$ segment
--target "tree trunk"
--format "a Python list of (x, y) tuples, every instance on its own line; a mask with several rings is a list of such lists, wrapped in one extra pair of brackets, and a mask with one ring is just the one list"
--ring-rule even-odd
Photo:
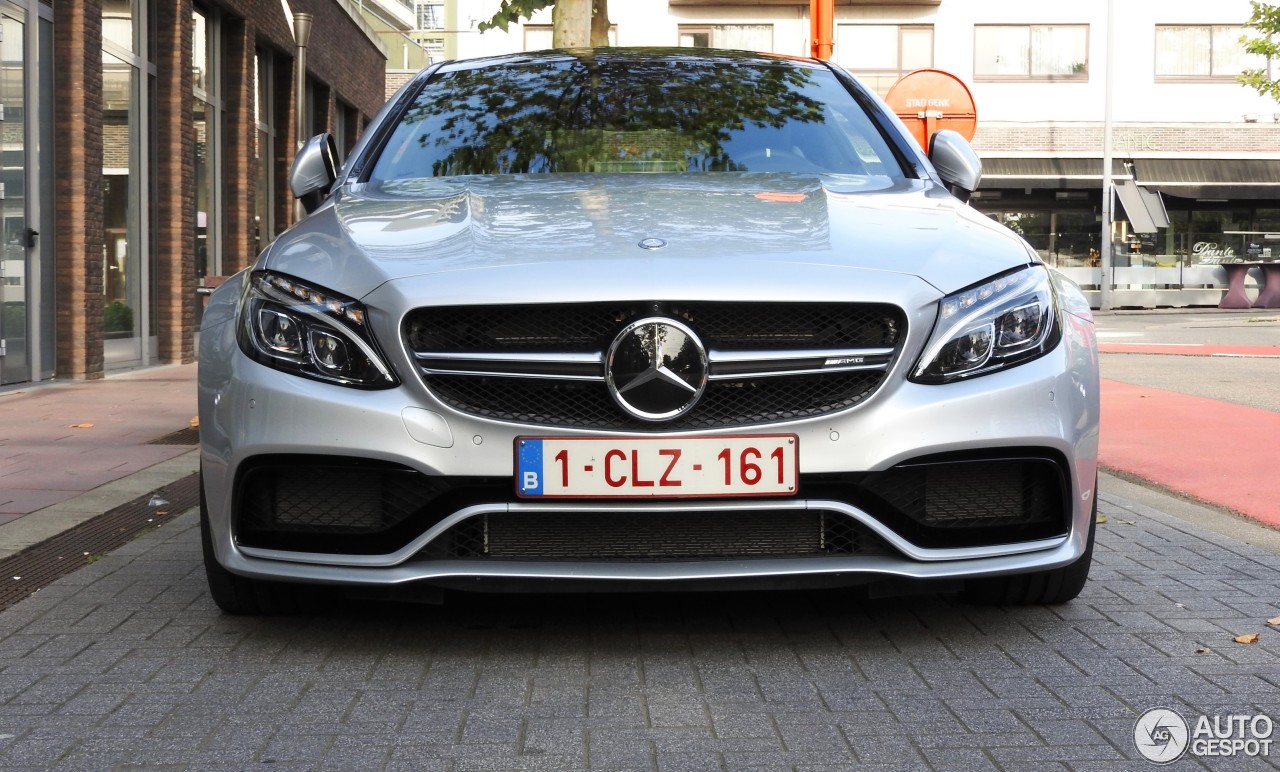
[(607, 0), (595, 0), (595, 8), (591, 19), (590, 42), (593, 47), (609, 46), (610, 42), (608, 33), (611, 26), (608, 15)]
[(591, 25), (592, 0), (557, 0), (553, 8), (553, 46), (557, 48), (575, 48), (586, 47), (591, 44)]

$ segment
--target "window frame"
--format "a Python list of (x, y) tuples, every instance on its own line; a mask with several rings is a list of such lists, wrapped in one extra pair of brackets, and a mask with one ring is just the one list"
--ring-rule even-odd
[[(522, 28), (522, 50), (525, 52), (544, 50), (550, 50), (554, 48), (553, 42), (547, 46), (534, 48), (529, 46), (528, 37), (528, 33), (532, 31), (543, 33), (553, 33), (554, 25), (548, 24), (524, 24)], [(618, 46), (618, 24), (611, 24), (608, 32), (609, 46), (614, 47)]]
[(707, 48), (712, 49), (720, 48), (716, 43), (715, 36), (717, 28), (738, 27), (766, 27), (769, 31), (769, 44), (767, 48), (761, 48), (758, 52), (767, 53), (774, 52), (776, 37), (776, 25), (772, 22), (738, 22), (732, 23), (721, 22), (717, 23), (705, 23), (681, 24), (677, 25), (676, 46), (681, 48), (680, 38), (685, 34), (693, 34), (706, 33), (708, 40)]
[[(838, 23), (836, 30), (837, 53), (836, 62), (865, 84), (870, 85), (872, 79), (892, 77), (896, 81), (911, 72), (922, 68), (914, 67), (908, 69), (903, 65), (904, 49), (904, 32), (928, 30), (930, 36), (929, 51), (929, 64), (925, 67), (930, 68), (935, 67), (936, 39), (936, 29), (934, 24), (911, 23), (907, 24), (883, 23), (875, 20), (855, 23)], [(894, 28), (896, 35), (896, 70), (859, 68), (840, 62), (839, 51), (840, 29), (845, 27), (883, 27)], [(883, 96), (888, 91), (881, 92), (876, 87), (874, 90)]]
[(275, 174), (277, 131), (275, 81), (277, 63), (275, 55), (271, 50), (263, 47), (256, 47), (254, 54), (254, 127), (257, 150), (255, 157), (255, 214), (257, 218), (254, 235), (257, 252), (277, 235), (275, 212), (276, 202)]
[[(1008, 24), (1002, 23), (974, 24), (973, 78), (975, 82), (1058, 82), (1081, 83), (1088, 82), (1090, 77), (1091, 39), (1091, 25), (1087, 23)], [(1035, 58), (1032, 44), (1033, 40), (1033, 31), (1037, 29), (1076, 29), (1083, 30), (1084, 58), (1082, 71), (1065, 74), (1036, 74), (1032, 72)], [(978, 57), (978, 37), (981, 29), (1021, 29), (1026, 31), (1028, 56), (1025, 74), (996, 74), (979, 72)]]
[[(430, 32), (440, 32), (446, 29), (445, 18), (445, 4), (442, 0), (435, 2), (419, 2), (414, 6), (415, 26), (415, 31)], [(434, 21), (439, 26), (426, 26), (427, 21)], [(428, 12), (427, 8), (434, 9)], [(428, 20), (428, 16), (433, 17)]]
[[(1240, 24), (1197, 24), (1182, 23), (1178, 24), (1155, 24), (1153, 32), (1153, 77), (1157, 83), (1236, 83), (1240, 71), (1224, 74), (1216, 74), (1214, 70), (1214, 31), (1219, 29), (1238, 30), (1241, 36), (1246, 35), (1248, 28)], [(1207, 30), (1209, 34), (1209, 75), (1184, 74), (1161, 74), (1160, 69), (1160, 51), (1159, 44), (1161, 31), (1170, 29)], [(1273, 77), (1275, 60), (1267, 59), (1262, 67), (1269, 77)], [(1241, 48), (1242, 59), (1247, 59), (1250, 55)], [(1250, 63), (1242, 60), (1243, 68), (1248, 68)]]

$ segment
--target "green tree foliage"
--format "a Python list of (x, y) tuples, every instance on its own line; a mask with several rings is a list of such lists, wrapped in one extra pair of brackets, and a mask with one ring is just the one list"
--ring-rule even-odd
[[(1240, 39), (1248, 53), (1262, 55), (1272, 62), (1280, 60), (1280, 5), (1254, 1), (1250, 3), (1254, 11), (1245, 26), (1259, 32), (1255, 37), (1246, 36)], [(1240, 82), (1255, 89), (1260, 93), (1280, 101), (1280, 81), (1269, 78), (1266, 69), (1248, 69), (1243, 71), (1239, 77)]]
[(553, 7), (553, 45), (558, 48), (570, 48), (608, 45), (608, 33), (610, 26), (607, 9), (607, 0), (502, 0), (499, 9), (492, 18), (479, 24), (479, 30), (483, 32), (489, 29), (507, 30), (510, 23), (530, 18), (534, 13), (548, 7)]

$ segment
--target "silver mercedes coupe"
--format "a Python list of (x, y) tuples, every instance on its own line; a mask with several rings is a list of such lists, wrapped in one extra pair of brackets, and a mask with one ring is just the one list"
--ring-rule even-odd
[(296, 157), (289, 182), (309, 214), (211, 295), (199, 335), (203, 556), (213, 601), (230, 614), (291, 613), (328, 591), (425, 596), (445, 591), (735, 589), (866, 585), (889, 593), (921, 587), (988, 604), (1061, 603), (1081, 592), (1090, 567), (1096, 507), (1099, 387), (1094, 323), (1081, 291), (1045, 264), (1022, 238), (967, 206), (982, 166), (961, 135), (941, 130), (924, 153), (882, 101), (840, 68), (825, 62), (728, 51), (613, 48), (533, 53), (440, 64), (423, 71), (385, 106), (340, 168), (329, 136), (314, 137)]

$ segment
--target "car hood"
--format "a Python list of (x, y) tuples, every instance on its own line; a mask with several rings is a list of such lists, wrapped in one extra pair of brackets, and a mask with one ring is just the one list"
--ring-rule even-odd
[(671, 294), (671, 286), (695, 277), (786, 281), (806, 272), (816, 276), (888, 274), (916, 277), (944, 295), (1031, 260), (1023, 240), (928, 181), (884, 178), (743, 173), (694, 175), (636, 174), (600, 175), (537, 175), (420, 179), (348, 186), (274, 244), (266, 256), (266, 267), (313, 281), (358, 298), (391, 280), (452, 274), (473, 286), (542, 281), (562, 286), (576, 283), (622, 285), (647, 296), (637, 285), (654, 284), (654, 297)]

